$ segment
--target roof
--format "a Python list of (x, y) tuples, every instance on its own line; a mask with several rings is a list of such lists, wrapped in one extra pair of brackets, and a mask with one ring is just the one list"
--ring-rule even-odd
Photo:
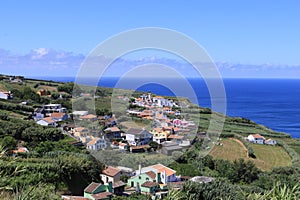
[(145, 181), (147, 182), (145, 182), (140, 186), (149, 188), (154, 187), (160, 184), (156, 182)]
[(82, 196), (73, 196), (63, 195), (62, 198), (64, 200), (89, 200), (89, 199)]
[(96, 194), (95, 194), (91, 196), (95, 198), (95, 200), (99, 200), (106, 199), (113, 194), (109, 192), (103, 192)]
[(126, 185), (124, 182), (120, 181), (115, 181), (113, 184), (113, 188), (116, 188), (121, 187)]
[(132, 134), (137, 135), (142, 133), (143, 129), (133, 128), (131, 128), (127, 130), (126, 133), (127, 134)]
[(252, 136), (257, 139), (266, 139), (264, 137), (259, 134), (253, 134)]
[(74, 129), (76, 130), (74, 131), (81, 132), (86, 129), (83, 127), (78, 127)]
[(130, 148), (133, 150), (142, 149), (146, 148), (150, 148), (150, 145), (142, 145), (138, 146), (131, 146)]
[(25, 147), (20, 147), (16, 150), (13, 150), (13, 153), (25, 153), (29, 152), (27, 148)]
[(104, 174), (111, 177), (117, 176), (116, 175), (120, 172), (122, 171), (118, 169), (111, 166), (109, 166), (105, 168), (102, 172)]
[(92, 114), (87, 114), (89, 115), (80, 116), (80, 119), (93, 119), (97, 118), (97, 116)]
[(42, 120), (50, 124), (51, 123), (55, 123), (55, 121), (50, 117), (45, 117), (47, 118), (43, 118)]
[(151, 171), (144, 173), (150, 177), (150, 178), (155, 179), (156, 177), (156, 176), (155, 172)]
[(57, 113), (52, 113), (51, 116), (53, 118), (63, 118), (63, 116), (67, 114), (59, 112)]
[(101, 184), (101, 183), (92, 182), (92, 183), (87, 186), (84, 190), (84, 192), (91, 193), (97, 189)]
[(112, 127), (108, 129), (112, 132), (119, 132), (121, 130), (117, 127)]
[(95, 138), (86, 144), (89, 145), (93, 145), (97, 143), (97, 142), (100, 138), (97, 137)]
[(276, 141), (274, 140), (270, 138), (271, 139), (268, 139), (264, 142)]
[(158, 164), (151, 166), (159, 172), (162, 173), (165, 171), (166, 171), (166, 175), (169, 176), (170, 176), (176, 173), (176, 171), (161, 164)]
[(183, 139), (184, 137), (185, 136), (177, 135), (169, 135), (168, 138), (171, 139)]

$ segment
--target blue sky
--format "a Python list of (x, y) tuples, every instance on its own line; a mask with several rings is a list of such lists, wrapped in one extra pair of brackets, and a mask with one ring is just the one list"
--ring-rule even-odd
[[(220, 71), (230, 77), (250, 77), (254, 76), (271, 77), (287, 77), (300, 78), (300, 16), (299, 12), (300, 1), (273, 1), (269, 0), (237, 1), (173, 1), (169, 0), (163, 1), (114, 0), (96, 1), (71, 0), (61, 1), (56, 0), (38, 1), (31, 0), (25, 1), (10, 0), (1, 2), (0, 11), (0, 70), (4, 73), (41, 74), (39, 66), (47, 72), (52, 66), (48, 62), (56, 63), (56, 67), (60, 68), (59, 62), (51, 57), (49, 52), (57, 58), (57, 54), (64, 56), (62, 73), (68, 69), (74, 74), (85, 56), (102, 41), (120, 32), (130, 29), (150, 26), (168, 28), (184, 33), (192, 38), (205, 48), (213, 60), (221, 64), (226, 63), (223, 68), (227, 66), (225, 72)], [(37, 61), (30, 60), (38, 53), (47, 54), (47, 58)], [(245, 66), (251, 69), (254, 73), (245, 72)], [(228, 65), (235, 69), (229, 72)]]

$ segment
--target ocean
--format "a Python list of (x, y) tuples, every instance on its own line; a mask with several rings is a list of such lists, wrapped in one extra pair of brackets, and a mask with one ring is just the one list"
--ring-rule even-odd
[[(300, 138), (300, 79), (225, 79), (223, 80), (226, 93), (226, 99), (227, 109), (225, 115), (247, 118), (259, 124), (262, 124), (276, 131), (288, 133), (295, 138)], [(146, 92), (150, 91), (153, 93), (160, 95), (172, 96), (176, 95), (166, 85), (176, 85), (179, 89), (181, 84), (174, 80), (169, 80), (170, 83), (165, 84), (164, 86), (159, 84), (154, 80), (153, 82), (140, 86), (136, 88), (132, 88), (132, 84), (122, 84), (121, 87), (125, 89), (135, 89)], [(211, 99), (205, 83), (202, 79), (196, 79), (190, 78), (188, 81), (196, 93), (198, 104), (203, 107), (211, 108)], [(117, 84), (118, 78), (102, 78), (99, 83), (100, 86), (113, 87)], [(43, 77), (41, 78), (65, 82), (74, 80), (74, 78), (58, 77), (51, 77), (47, 78)], [(184, 90), (180, 91), (179, 90), (180, 96), (184, 96)], [(197, 101), (191, 99), (194, 103)], [(128, 83), (133, 81), (128, 80)]]

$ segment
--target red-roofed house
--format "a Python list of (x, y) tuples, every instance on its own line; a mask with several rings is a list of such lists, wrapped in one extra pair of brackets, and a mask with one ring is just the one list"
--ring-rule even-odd
[(87, 143), (87, 149), (92, 150), (96, 150), (103, 149), (107, 147), (107, 143), (106, 143), (105, 139), (96, 137), (95, 138), (91, 140), (91, 141)]
[(247, 138), (249, 142), (259, 144), (264, 144), (265, 138), (259, 134), (251, 134), (253, 135), (249, 135)]
[(51, 113), (51, 118), (56, 122), (63, 121), (68, 119), (68, 115), (66, 113), (58, 112), (56, 113)]
[(122, 173), (122, 171), (121, 170), (111, 166), (106, 166), (108, 167), (105, 167), (100, 175), (101, 179), (105, 185), (109, 185), (107, 184), (112, 183), (112, 192), (115, 194), (121, 194), (125, 191), (124, 190), (126, 184), (120, 180)]
[(50, 117), (47, 117), (42, 119), (38, 121), (37, 120), (37, 124), (39, 124), (43, 126), (51, 126), (56, 127), (57, 125), (55, 121)]

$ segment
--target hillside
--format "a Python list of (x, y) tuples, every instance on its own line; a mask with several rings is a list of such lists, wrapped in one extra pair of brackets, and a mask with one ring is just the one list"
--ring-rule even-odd
[[(90, 181), (99, 181), (98, 173), (102, 170), (103, 164), (118, 165), (137, 168), (137, 162), (146, 165), (161, 163), (169, 166), (176, 170), (179, 175), (194, 176), (204, 175), (227, 179), (233, 184), (249, 186), (250, 190), (252, 186), (266, 189), (271, 187), (271, 182), (264, 177), (271, 177), (288, 182), (296, 182), (300, 180), (299, 172), (300, 160), (300, 141), (292, 138), (286, 134), (277, 132), (247, 119), (234, 117), (225, 117), (224, 128), (220, 136), (220, 140), (216, 140), (216, 145), (209, 149), (209, 155), (203, 158), (201, 153), (204, 149), (205, 140), (196, 139), (192, 146), (183, 152), (175, 152), (170, 156), (162, 155), (155, 152), (134, 154), (128, 153), (119, 154), (109, 150), (92, 151), (92, 155), (84, 146), (76, 146), (75, 139), (61, 130), (66, 125), (74, 125), (74, 120), (70, 118), (64, 121), (58, 122), (58, 128), (39, 126), (32, 118), (35, 110), (46, 104), (61, 104), (72, 117), (73, 105), (80, 110), (85, 110), (98, 116), (111, 116), (113, 111), (118, 120), (118, 126), (123, 133), (131, 127), (151, 129), (153, 122), (149, 119), (130, 116), (124, 112), (128, 107), (128, 101), (132, 100), (132, 96), (127, 96), (127, 90), (97, 87), (94, 98), (86, 92), (87, 88), (75, 86), (71, 83), (63, 83), (50, 81), (27, 79), (23, 77), (13, 77), (2, 75), (0, 79), (0, 91), (11, 91), (14, 97), (13, 99), (0, 99), (0, 143), (4, 153), (0, 161), (0, 172), (5, 178), (0, 181), (0, 187), (8, 187), (16, 188), (22, 185), (32, 185), (38, 182), (45, 184), (46, 192), (61, 191), (67, 191), (74, 194), (79, 194)], [(178, 108), (185, 114), (180, 117), (199, 123), (196, 132), (206, 132), (210, 122), (212, 114), (222, 116), (222, 114), (213, 112), (207, 108), (201, 108), (191, 103), (187, 99), (179, 98), (185, 107)], [(267, 138), (271, 138), (277, 140), (277, 146), (251, 144), (244, 139), (250, 134), (259, 134)], [(102, 132), (106, 127), (105, 122), (97, 119), (87, 125), (97, 134), (95, 127), (100, 127)], [(15, 159), (11, 154), (16, 146), (23, 146), (30, 150), (28, 154), (18, 154)], [(132, 92), (133, 97), (139, 97), (143, 92)], [(288, 173), (293, 173), (292, 179), (286, 178)], [(16, 169), (19, 177), (12, 176)], [(176, 119), (175, 115), (169, 114), (169, 118)], [(177, 101), (176, 97), (167, 98)], [(79, 121), (76, 125), (85, 125)], [(114, 109), (110, 108), (113, 101)], [(133, 109), (143, 109), (137, 106)], [(71, 97), (75, 92), (76, 98)], [(92, 103), (95, 102), (95, 111)]]

